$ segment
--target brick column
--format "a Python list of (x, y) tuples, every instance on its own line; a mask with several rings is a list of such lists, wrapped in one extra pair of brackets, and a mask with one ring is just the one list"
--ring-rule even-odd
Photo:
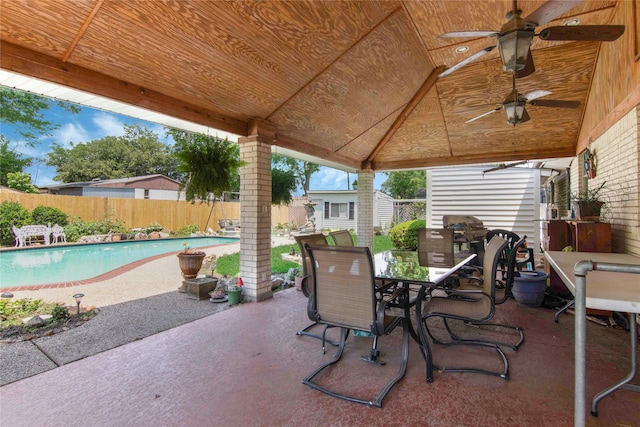
[(258, 135), (238, 138), (240, 148), (240, 159), (247, 164), (241, 168), (240, 184), (241, 222), (240, 245), (240, 276), (243, 280), (245, 288), (243, 296), (245, 301), (261, 301), (272, 298), (271, 285), (271, 264), (270, 260), (271, 238), (271, 202), (272, 198), (271, 157), (271, 138)]
[(358, 172), (357, 217), (357, 228), (358, 246), (368, 246), (373, 253), (373, 223), (374, 195), (373, 188), (375, 172), (371, 170), (360, 170)]

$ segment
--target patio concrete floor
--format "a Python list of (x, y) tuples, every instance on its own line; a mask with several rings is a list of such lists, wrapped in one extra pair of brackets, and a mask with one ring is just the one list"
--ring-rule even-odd
[[(288, 289), (261, 303), (247, 303), (0, 387), (0, 424), (4, 426), (64, 426), (78, 424), (97, 426), (289, 426), (312, 425), (352, 426), (568, 426), (573, 424), (573, 316), (565, 313), (555, 325), (552, 310), (524, 307), (511, 300), (498, 307), (496, 319), (524, 327), (526, 340), (518, 352), (506, 350), (510, 363), (510, 381), (479, 374), (436, 373), (434, 383), (426, 384), (424, 363), (415, 343), (411, 342), (410, 357), (406, 376), (388, 394), (381, 409), (348, 402), (325, 395), (302, 384), (302, 379), (319, 364), (333, 356), (335, 347), (322, 354), (319, 340), (295, 335), (296, 331), (310, 323), (306, 315), (306, 297), (294, 289)], [(401, 335), (399, 329), (378, 342), (387, 366), (377, 367), (360, 361), (359, 356), (368, 353), (370, 338), (349, 337), (342, 363), (321, 379), (327, 384), (369, 396), (397, 370)], [(629, 364), (629, 334), (621, 329), (607, 328), (588, 321), (587, 378), (587, 399), (626, 375)], [(620, 390), (600, 402), (598, 419), (587, 414), (587, 426), (640, 426), (640, 393)], [(497, 358), (494, 354), (466, 347), (446, 348), (434, 346), (435, 363), (450, 365)]]

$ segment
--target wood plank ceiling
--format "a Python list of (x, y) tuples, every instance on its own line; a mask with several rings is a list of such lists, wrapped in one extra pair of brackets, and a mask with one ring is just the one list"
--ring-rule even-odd
[[(552, 92), (548, 99), (581, 101), (580, 109), (564, 109), (527, 106), (531, 121), (511, 127), (501, 111), (465, 125), (467, 120), (494, 108), (512, 91), (511, 75), (503, 71), (497, 50), (439, 80), (437, 74), (479, 50), (495, 44), (495, 38), (463, 39), (438, 39), (440, 33), (464, 30), (500, 30), (513, 3), (509, 0), (357, 1), (281, 1), (17, 0), (0, 1), (1, 67), (246, 136), (253, 122), (275, 130), (275, 144), (354, 167), (379, 170), (568, 156), (574, 155), (600, 42), (551, 42), (535, 39), (532, 48), (537, 72), (516, 82), (520, 94), (541, 88)], [(578, 5), (548, 24), (559, 25), (571, 18), (579, 18), (582, 24), (610, 24), (616, 0), (591, 0)], [(544, 0), (519, 1), (523, 17), (544, 4)], [(470, 47), (466, 53), (455, 53), (455, 48), (464, 45)]]

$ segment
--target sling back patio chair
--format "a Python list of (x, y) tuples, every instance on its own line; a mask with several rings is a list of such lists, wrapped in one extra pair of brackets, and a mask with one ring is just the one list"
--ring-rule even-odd
[[(298, 335), (302, 335), (324, 340), (324, 332), (326, 332), (326, 327), (322, 335), (315, 334), (309, 331), (320, 324), (316, 322), (311, 311), (312, 303), (313, 280), (311, 264), (311, 260), (307, 252), (306, 244), (323, 245), (329, 245), (325, 235), (321, 233), (295, 236), (294, 237), (300, 249), (302, 269), (303, 278), (302, 279), (301, 289), (304, 295), (309, 299), (307, 307), (308, 317), (315, 322), (296, 333)], [(330, 340), (326, 340), (332, 345), (338, 346), (338, 343)]]
[[(486, 242), (488, 242), (495, 236), (499, 236), (507, 241), (507, 247), (500, 253), (500, 257), (498, 259), (498, 269), (505, 277), (509, 260), (509, 256), (513, 251), (517, 251), (516, 244), (520, 242), (520, 237), (512, 231), (496, 228), (487, 232)], [(515, 270), (521, 270), (524, 268), (525, 264), (530, 263), (534, 264), (533, 253), (533, 249), (526, 247), (526, 242), (519, 249), (521, 253), (525, 253), (528, 255), (521, 259), (516, 258), (515, 263)], [(525, 236), (525, 242), (527, 236)]]
[[(307, 245), (307, 250), (310, 256), (314, 279), (313, 296), (313, 312), (317, 323), (341, 329), (339, 347), (333, 359), (321, 365), (304, 378), (303, 383), (326, 394), (346, 400), (371, 406), (380, 407), (383, 399), (391, 389), (405, 374), (409, 355), (409, 331), (404, 317), (391, 316), (386, 310), (387, 297), (380, 301), (376, 297), (375, 278), (371, 253), (367, 247), (325, 246), (317, 246)], [(315, 377), (342, 358), (349, 329), (371, 333), (373, 341), (370, 355), (361, 357), (366, 361), (372, 363), (371, 371), (376, 371), (376, 366), (385, 364), (379, 360), (378, 337), (391, 333), (395, 327), (401, 325), (403, 329), (403, 338), (401, 362), (397, 374), (385, 384), (374, 399), (370, 400), (360, 398), (334, 391), (313, 381)], [(391, 295), (388, 299), (393, 299), (397, 296)]]
[[(419, 264), (423, 266), (432, 266), (442, 264), (455, 265), (454, 246), (454, 229), (450, 228), (443, 228), (439, 229), (433, 228), (423, 228), (417, 230), (418, 244), (418, 256)], [(459, 278), (467, 276), (464, 268), (456, 274), (449, 277), (443, 286), (446, 288), (454, 288), (459, 286)]]
[(335, 245), (342, 246), (355, 246), (354, 243), (353, 238), (351, 234), (348, 230), (337, 230), (339, 231), (330, 232), (329, 235), (333, 240)]
[[(517, 344), (505, 344), (517, 349), (525, 339), (521, 328), (495, 323), (488, 323), (495, 313), (495, 281), (487, 278), (495, 278), (499, 255), (509, 242), (495, 235), (489, 243), (485, 250), (483, 265), (484, 278), (482, 291), (476, 290), (461, 290), (453, 292), (447, 297), (436, 297), (426, 298), (422, 308), (420, 332), (424, 350), (430, 353), (430, 348), (426, 342), (425, 332), (430, 336), (434, 343), (445, 345), (464, 344), (486, 346), (495, 350), (502, 360), (504, 367), (503, 372), (498, 372), (475, 368), (451, 368), (439, 369), (444, 372), (471, 372), (495, 375), (508, 380), (508, 360), (498, 344), (502, 344), (477, 336), (469, 338), (463, 338), (459, 336), (452, 330), (450, 322), (454, 320), (462, 321), (462, 324), (470, 324), (478, 326), (490, 326), (497, 330), (505, 329), (518, 332), (519, 340)], [(446, 342), (436, 339), (429, 327), (428, 321), (433, 318), (441, 318), (450, 339)], [(427, 382), (431, 381), (434, 368), (430, 354), (427, 354)]]
[[(507, 246), (500, 252), (496, 269), (494, 304), (502, 304), (510, 297), (512, 297), (512, 288), (516, 271), (522, 270), (523, 265), (528, 262), (533, 262), (532, 250), (526, 247), (526, 234), (521, 238), (516, 234), (506, 230), (497, 229), (487, 232), (487, 243), (496, 235), (507, 241)], [(461, 285), (459, 289), (464, 290), (478, 289), (478, 286), (482, 286), (482, 277), (475, 277), (466, 285)], [(517, 256), (522, 253), (526, 253), (526, 257), (522, 259)], [(484, 268), (476, 267), (481, 274)]]

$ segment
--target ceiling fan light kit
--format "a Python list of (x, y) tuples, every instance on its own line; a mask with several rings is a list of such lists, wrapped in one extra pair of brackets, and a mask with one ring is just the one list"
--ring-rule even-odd
[(584, 0), (548, 0), (524, 19), (520, 17), (521, 11), (517, 6), (517, 0), (513, 0), (513, 9), (506, 15), (507, 21), (499, 31), (457, 31), (445, 33), (437, 37), (444, 38), (497, 37), (497, 43), (474, 54), (444, 71), (438, 77), (443, 77), (483, 56), (497, 46), (502, 60), (504, 70), (515, 74), (517, 78), (525, 77), (535, 72), (535, 67), (530, 50), (533, 37), (538, 36), (541, 40), (558, 41), (603, 41), (608, 42), (616, 40), (623, 34), (625, 29), (624, 25), (578, 25), (580, 19), (570, 19), (562, 26), (552, 26), (544, 29), (537, 35), (534, 28), (545, 25), (581, 3)]
[(503, 64), (503, 70), (515, 73), (525, 68), (530, 52), (530, 46), (534, 34), (532, 31), (524, 30), (514, 30), (499, 37), (498, 38), (498, 48)]
[(507, 122), (514, 126), (517, 124), (522, 122), (523, 116), (525, 109), (525, 101), (517, 100), (507, 103), (505, 103), (503, 107), (506, 113), (507, 117)]

